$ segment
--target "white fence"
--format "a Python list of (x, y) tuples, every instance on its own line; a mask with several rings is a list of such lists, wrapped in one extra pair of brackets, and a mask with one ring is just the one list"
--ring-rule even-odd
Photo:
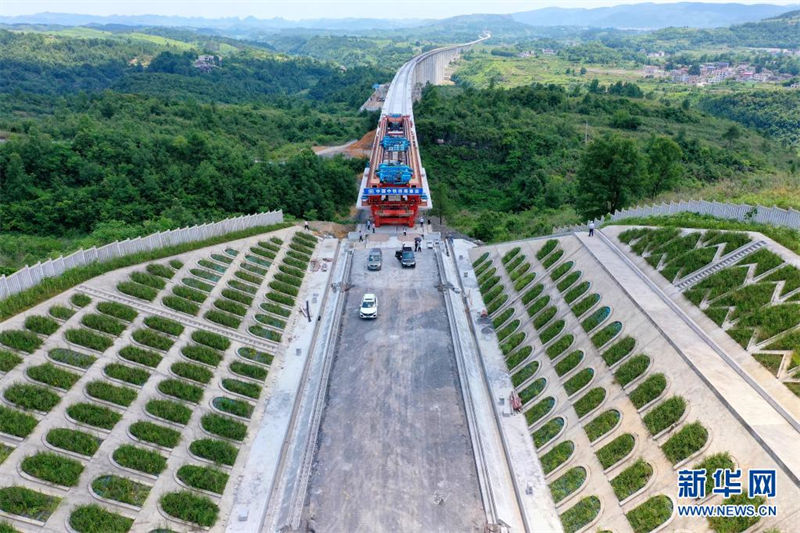
[(64, 256), (31, 266), (27, 266), (8, 276), (0, 276), (0, 300), (29, 288), (39, 283), (45, 278), (57, 276), (72, 268), (96, 262), (103, 262), (128, 255), (210, 238), (258, 226), (264, 226), (283, 222), (282, 210), (242, 216), (196, 226), (166, 231), (123, 241), (118, 241), (99, 247), (94, 247), (85, 250), (81, 249), (65, 257)]
[[(753, 206), (745, 204), (731, 204), (719, 202), (711, 202), (698, 200), (676, 202), (625, 209), (594, 220), (596, 226), (609, 221), (616, 221), (629, 218), (668, 215), (687, 212), (712, 216), (722, 218), (786, 227), (794, 229), (800, 229), (800, 212), (791, 208), (787, 210), (776, 207)], [(554, 229), (555, 233), (580, 230), (586, 228), (587, 224), (575, 226), (567, 226)]]

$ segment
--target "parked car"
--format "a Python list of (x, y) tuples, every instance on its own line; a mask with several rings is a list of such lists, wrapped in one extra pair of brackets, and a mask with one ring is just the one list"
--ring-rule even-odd
[(370, 250), (368, 257), (367, 265), (368, 270), (375, 271), (381, 270), (382, 264), (382, 251), (378, 248), (374, 248)]
[(378, 308), (378, 303), (376, 295), (372, 293), (366, 293), (362, 298), (359, 315), (363, 319), (373, 319), (377, 318)]
[(399, 260), (403, 268), (409, 267), (413, 269), (416, 265), (415, 255), (413, 250), (410, 245), (404, 244), (400, 250), (396, 251), (395, 257)]

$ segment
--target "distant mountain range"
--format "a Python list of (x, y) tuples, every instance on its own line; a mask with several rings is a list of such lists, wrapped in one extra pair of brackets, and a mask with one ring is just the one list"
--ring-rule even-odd
[[(567, 26), (631, 29), (655, 29), (667, 27), (692, 27), (699, 28), (722, 27), (776, 17), (790, 11), (800, 9), (800, 4), (788, 5), (759, 4), (749, 5), (733, 3), (722, 4), (695, 2), (681, 2), (665, 4), (645, 3), (596, 8), (569, 8), (549, 7), (502, 16), (491, 16), (497, 20), (506, 20), (509, 25), (521, 24), (540, 27)], [(94, 25), (121, 25), (130, 26), (203, 28), (225, 32), (278, 31), (298, 28), (339, 33), (354, 33), (382, 29), (425, 28), (431, 26), (447, 27), (451, 25), (464, 25), (474, 18), (474, 23), (485, 19), (487, 15), (468, 15), (439, 20), (423, 19), (386, 19), (364, 18), (288, 20), (283, 18), (259, 19), (254, 17), (210, 19), (195, 17), (148, 15), (129, 16), (125, 15), (101, 16), (47, 12), (32, 15), (0, 16), (0, 24), (25, 24), (71, 26)]]

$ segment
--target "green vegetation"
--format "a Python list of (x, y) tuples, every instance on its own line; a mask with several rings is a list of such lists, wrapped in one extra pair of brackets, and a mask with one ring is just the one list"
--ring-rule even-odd
[(585, 368), (564, 383), (564, 388), (568, 395), (571, 395), (581, 389), (589, 383), (594, 375), (594, 370), (591, 368)]
[(203, 366), (182, 362), (177, 362), (172, 364), (170, 368), (173, 373), (179, 376), (199, 383), (206, 384), (210, 381), (213, 376), (213, 372)]
[(547, 257), (542, 263), (543, 267), (546, 269), (550, 268), (554, 264), (563, 256), (564, 252), (561, 248), (555, 252)]
[(37, 315), (29, 315), (24, 322), (24, 327), (29, 330), (44, 335), (50, 335), (56, 331), (57, 331), (60, 326), (58, 322), (48, 317)]
[(158, 331), (174, 336), (178, 336), (183, 332), (184, 328), (181, 324), (175, 321), (157, 316), (150, 316), (144, 319), (144, 324), (149, 327)]
[(58, 319), (63, 320), (67, 320), (72, 317), (75, 313), (75, 311), (69, 308), (59, 305), (53, 305), (49, 310), (50, 315)]
[(553, 281), (557, 281), (559, 279), (567, 272), (571, 269), (574, 264), (574, 261), (566, 261), (560, 265), (550, 273), (550, 276)]
[(46, 522), (55, 510), (61, 499), (19, 486), (13, 486), (0, 488), (0, 510), (12, 514), (26, 517), (41, 522)]
[(22, 362), (22, 358), (15, 354), (11, 352), (6, 350), (0, 349), (0, 372), (8, 372)]
[(212, 366), (217, 366), (222, 359), (222, 355), (215, 350), (206, 346), (196, 345), (188, 345), (181, 348), (181, 353), (187, 358)]
[(230, 345), (230, 340), (220, 335), (214, 333), (201, 330), (197, 330), (192, 333), (192, 339), (197, 342), (218, 350), (227, 350)]
[(200, 303), (204, 302), (208, 295), (200, 291), (179, 285), (174, 285), (172, 291), (176, 296), (196, 303)]
[(205, 268), (212, 270), (216, 272), (223, 273), (227, 270), (227, 267), (213, 262), (205, 259), (200, 259), (198, 262), (199, 265)]
[(230, 378), (222, 379), (221, 384), (224, 389), (234, 393), (246, 396), (251, 398), (256, 399), (260, 396), (261, 388), (259, 385)]
[(149, 274), (161, 277), (166, 279), (170, 279), (174, 276), (174, 271), (168, 267), (164, 265), (155, 263), (151, 263), (146, 266), (146, 270)]
[(617, 424), (621, 417), (620, 412), (612, 409), (602, 413), (583, 426), (589, 440), (593, 442), (613, 429)]
[(167, 295), (162, 298), (162, 303), (166, 306), (177, 311), (194, 316), (196, 316), (200, 309), (198, 305), (192, 301), (178, 296), (171, 295)]
[(528, 425), (532, 425), (542, 418), (552, 410), (555, 404), (555, 399), (552, 397), (547, 397), (533, 405), (531, 408), (524, 412)]
[(611, 485), (618, 500), (622, 501), (644, 487), (653, 474), (653, 469), (650, 464), (641, 459), (639, 459), (610, 481)]
[(5, 330), (0, 332), (0, 343), (9, 347), (15, 349), (28, 353), (32, 353), (41, 346), (43, 341), (34, 333), (22, 330)]
[(216, 323), (229, 328), (236, 329), (240, 326), (241, 320), (229, 314), (220, 311), (212, 310), (208, 310), (204, 315), (205, 318)]
[(44, 412), (48, 412), (60, 402), (60, 396), (54, 392), (44, 387), (22, 383), (15, 383), (5, 389), (3, 395), (6, 400), (21, 408)]
[(80, 375), (62, 369), (50, 363), (46, 363), (41, 365), (27, 367), (26, 373), (32, 380), (64, 390), (68, 390), (80, 379)]
[(233, 415), (245, 418), (250, 418), (253, 411), (253, 406), (245, 401), (224, 397), (215, 397), (212, 402), (213, 406), (222, 411)]
[(228, 289), (224, 289), (221, 291), (221, 295), (231, 300), (233, 300), (248, 306), (252, 304), (253, 298), (236, 290)]
[(261, 314), (256, 314), (255, 317), (256, 320), (264, 324), (275, 327), (283, 330), (286, 326), (286, 321), (279, 319), (269, 315)]
[(138, 421), (130, 425), (129, 430), (130, 434), (139, 439), (166, 448), (174, 448), (179, 442), (181, 437), (181, 433), (173, 429), (149, 422), (145, 421)]
[(117, 284), (117, 289), (122, 293), (147, 301), (153, 301), (159, 292), (156, 289), (130, 281), (124, 281)]
[(153, 399), (148, 401), (145, 407), (147, 412), (155, 416), (178, 424), (185, 425), (191, 417), (192, 413), (192, 409), (182, 404), (168, 400)]
[(133, 308), (127, 305), (115, 302), (99, 302), (96, 309), (100, 312), (125, 321), (130, 322), (134, 320), (138, 314)]
[(573, 467), (557, 479), (552, 482), (549, 486), (554, 502), (557, 503), (574, 492), (582, 485), (586, 478), (586, 469), (582, 467)]
[(589, 391), (573, 403), (573, 406), (579, 418), (587, 414), (598, 406), (605, 399), (606, 391), (603, 387), (596, 387)]
[(540, 461), (545, 474), (548, 474), (570, 458), (575, 448), (573, 441), (565, 441), (556, 445), (549, 451), (540, 457)]
[(642, 354), (632, 357), (620, 366), (615, 373), (615, 379), (621, 386), (625, 386), (643, 374), (650, 365), (650, 359), (647, 355)]
[[(571, 304), (575, 300), (587, 291), (590, 285), (589, 281), (584, 281), (579, 284), (568, 291), (564, 296), (564, 298), (567, 304)], [(579, 315), (573, 307), (573, 311), (577, 316)], [(599, 301), (599, 294), (597, 298)]]
[(149, 329), (140, 329), (133, 332), (132, 337), (135, 341), (146, 346), (163, 351), (167, 351), (171, 348), (175, 341), (172, 339), (159, 334)]
[(30, 415), (19, 411), (2, 406), (0, 406), (0, 432), (23, 438), (28, 436), (33, 430), (38, 423), (37, 419)]
[(503, 294), (496, 298), (487, 305), (487, 313), (491, 315), (505, 303), (508, 299), (508, 294)]
[(24, 458), (20, 465), (21, 469), (28, 474), (39, 479), (67, 487), (71, 487), (76, 485), (82, 472), (84, 467), (79, 461), (67, 458), (55, 453), (45, 452), (41, 452)]
[(673, 396), (660, 404), (648, 412), (643, 418), (644, 423), (652, 435), (656, 435), (679, 421), (686, 409), (686, 403), (685, 399), (679, 396)]
[(104, 366), (104, 372), (108, 377), (126, 382), (134, 385), (141, 386), (149, 379), (150, 373), (144, 370), (117, 363), (112, 363)]
[(662, 449), (669, 460), (675, 464), (697, 452), (704, 446), (708, 438), (708, 432), (698, 421), (684, 426), (679, 431), (674, 434), (662, 445)]
[(105, 475), (97, 478), (92, 481), (91, 487), (94, 492), (101, 497), (140, 507), (143, 505), (151, 489), (151, 487), (120, 476), (112, 475)]
[(194, 385), (175, 379), (168, 379), (161, 381), (158, 385), (158, 390), (164, 394), (170, 396), (189, 402), (197, 404), (201, 399), (203, 395), (203, 389)]
[(124, 467), (140, 471), (150, 475), (159, 475), (166, 467), (166, 459), (157, 452), (131, 445), (121, 445), (113, 452), (112, 457), (115, 462)]
[(557, 285), (557, 289), (561, 292), (563, 292), (575, 283), (582, 273), (580, 271), (576, 271), (571, 273), (561, 280)]
[(76, 430), (64, 428), (54, 428), (49, 431), (46, 436), (46, 441), (53, 446), (89, 457), (93, 456), (102, 442), (99, 438), (84, 432)]
[(542, 343), (547, 343), (558, 335), (564, 329), (565, 325), (565, 320), (558, 320), (552, 324), (542, 331), (539, 336)]
[(204, 527), (211, 527), (216, 521), (218, 516), (219, 510), (218, 506), (211, 501), (208, 497), (196, 495), (188, 491), (166, 493), (160, 500), (161, 507), (166, 513), (179, 519), (197, 524)]
[[(240, 279), (258, 286), (262, 283), (263, 279), (259, 276), (253, 275), (241, 270), (238, 270), (233, 274)], [(219, 278), (217, 276), (217, 281)]]
[[(546, 309), (540, 313), (534, 318), (533, 323), (534, 327), (538, 330), (548, 323), (557, 313), (557, 309), (554, 305)], [(535, 303), (532, 305), (536, 305)]]
[(515, 352), (507, 356), (506, 365), (509, 370), (514, 368), (527, 358), (532, 352), (532, 346), (524, 346)]
[(558, 376), (562, 376), (564, 375), (573, 369), (583, 360), (584, 354), (583, 350), (575, 350), (565, 357), (555, 365), (555, 370)]
[(629, 396), (632, 402), (637, 409), (641, 408), (658, 397), (665, 389), (667, 384), (665, 376), (661, 373), (651, 375), (647, 378), (632, 391)]
[(106, 407), (97, 405), (92, 403), (79, 403), (71, 405), (67, 409), (67, 413), (69, 417), (78, 422), (103, 429), (107, 430), (111, 430), (122, 417), (119, 413)]
[(231, 440), (242, 441), (246, 437), (247, 426), (242, 423), (226, 417), (212, 413), (204, 415), (201, 419), (201, 424), (204, 429), (211, 433)]
[(92, 329), (115, 336), (119, 336), (127, 327), (127, 325), (115, 319), (103, 314), (87, 314), (82, 317), (81, 323), (86, 326)]
[(273, 361), (273, 356), (267, 353), (258, 351), (248, 347), (241, 347), (236, 351), (240, 356), (253, 361), (264, 364), (269, 365)]
[(265, 379), (268, 373), (267, 369), (257, 365), (247, 364), (239, 361), (235, 361), (230, 364), (230, 368), (232, 372), (254, 379), (261, 381)]
[(215, 300), (214, 305), (220, 309), (240, 316), (245, 316), (247, 312), (247, 307), (238, 303), (222, 298)]
[(673, 504), (669, 497), (662, 495), (657, 495), (649, 499), (626, 514), (628, 520), (635, 533), (647, 533), (655, 529), (666, 521), (671, 517), (673, 509)]
[(159, 290), (164, 288), (166, 284), (164, 280), (158, 277), (144, 272), (135, 271), (130, 273), (130, 277), (134, 282)]
[(223, 492), (229, 476), (225, 473), (213, 468), (190, 465), (183, 465), (178, 470), (176, 475), (182, 482), (194, 488), (212, 492), (219, 494)]
[(519, 319), (516, 319), (510, 323), (506, 326), (498, 331), (496, 334), (499, 342), (508, 337), (512, 333), (519, 327), (520, 321)]
[[(575, 316), (578, 317), (582, 316), (585, 313), (592, 307), (600, 300), (600, 296), (595, 293), (589, 295), (582, 299), (572, 307), (572, 311)], [(606, 306), (604, 309), (608, 309)]]
[(593, 521), (600, 511), (601, 505), (600, 500), (595, 496), (590, 496), (580, 500), (579, 502), (560, 515), (562, 525), (566, 533), (574, 533)]
[(236, 447), (226, 442), (213, 439), (200, 439), (192, 442), (189, 448), (190, 452), (196, 456), (212, 461), (218, 464), (227, 465), (233, 465), (236, 459), (238, 452)]
[(198, 289), (205, 292), (209, 292), (213, 291), (214, 285), (203, 282), (194, 278), (184, 278), (183, 281), (184, 284), (194, 289)]
[(595, 452), (597, 457), (604, 469), (606, 469), (617, 463), (628, 455), (634, 447), (635, 441), (634, 437), (629, 432), (616, 438)]
[[(742, 516), (729, 518), (723, 517), (716, 517), (707, 519), (710, 528), (719, 533), (738, 533), (747, 530), (760, 520), (759, 516), (752, 517)], [(738, 495), (734, 495), (729, 498), (724, 499), (721, 503), (723, 505), (754, 505), (756, 508), (765, 503), (765, 498), (758, 496), (754, 498), (749, 498), (746, 493)]]
[(710, 455), (706, 457), (699, 463), (692, 468), (698, 469), (706, 469), (706, 481), (705, 486), (707, 495), (711, 495), (714, 484), (713, 474), (718, 470), (723, 469), (735, 470), (735, 465), (729, 453), (724, 452)]
[(544, 388), (546, 384), (546, 380), (543, 378), (539, 378), (529, 385), (524, 389), (519, 392), (520, 399), (522, 400), (523, 405), (538, 396)]
[(535, 374), (541, 364), (537, 361), (532, 361), (527, 364), (521, 369), (517, 372), (512, 375), (512, 384), (516, 387)]
[(119, 350), (119, 355), (124, 359), (136, 363), (155, 368), (159, 364), (163, 357), (158, 353), (133, 346), (126, 346)]
[(604, 320), (609, 316), (611, 311), (608, 305), (600, 308), (595, 311), (588, 317), (581, 322), (583, 329), (587, 332), (589, 332), (595, 328)]
[(592, 343), (599, 348), (604, 346), (620, 332), (622, 328), (622, 322), (616, 321), (607, 325), (591, 337)]
[(607, 365), (611, 366), (618, 362), (631, 353), (635, 345), (635, 339), (629, 336), (627, 336), (614, 344), (604, 352), (603, 351), (602, 356)]
[(538, 250), (536, 254), (536, 258), (541, 261), (544, 257), (548, 255), (558, 245), (558, 241), (554, 239), (550, 239)]
[(550, 420), (532, 434), (533, 441), (537, 449), (546, 444), (556, 437), (563, 427), (564, 425), (564, 419), (561, 417), (557, 417)]
[(104, 381), (92, 381), (85, 386), (86, 393), (90, 396), (97, 399), (109, 402), (125, 407), (129, 406), (136, 398), (138, 394), (136, 390), (126, 387), (120, 386), (116, 386)]
[(568, 334), (561, 337), (555, 342), (548, 347), (545, 352), (550, 359), (554, 359), (560, 355), (569, 348), (574, 340), (574, 336), (572, 334)]
[(70, 299), (71, 303), (77, 307), (82, 308), (86, 306), (91, 302), (91, 298), (84, 294), (80, 293), (76, 293)]

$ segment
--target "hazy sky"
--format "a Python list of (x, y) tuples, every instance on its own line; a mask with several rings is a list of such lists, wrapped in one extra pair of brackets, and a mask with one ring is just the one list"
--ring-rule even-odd
[[(196, 16), (211, 18), (254, 16), (260, 18), (281, 17), (291, 19), (358, 17), (379, 18), (439, 18), (462, 14), (479, 13), (509, 13), (557, 5), (561, 7), (597, 7), (639, 2), (620, 0), (406, 0), (301, 0), (297, 1), (255, 0), (0, 0), (0, 15), (13, 15), (30, 14), (48, 11), (52, 12), (100, 15), (137, 15), (146, 14)], [(731, 1), (748, 4), (757, 3), (786, 4), (797, 3), (798, 0), (703, 0), (721, 3)]]

